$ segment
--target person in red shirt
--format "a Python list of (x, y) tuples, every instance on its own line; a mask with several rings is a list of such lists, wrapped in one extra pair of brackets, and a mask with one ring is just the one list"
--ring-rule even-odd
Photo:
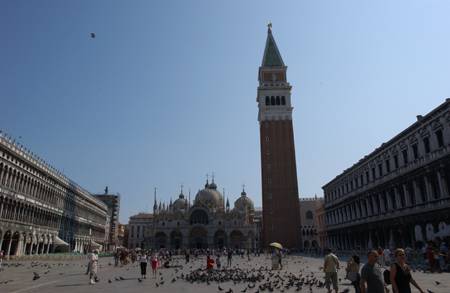
[(214, 265), (214, 261), (208, 254), (207, 259), (207, 270), (212, 270)]

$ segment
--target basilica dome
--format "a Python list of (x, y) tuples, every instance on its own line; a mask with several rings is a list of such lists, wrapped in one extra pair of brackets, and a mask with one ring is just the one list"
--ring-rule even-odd
[(188, 206), (187, 200), (185, 198), (183, 193), (180, 193), (179, 198), (173, 202), (172, 209), (175, 211), (179, 211), (186, 210)]
[(241, 211), (254, 211), (254, 205), (252, 200), (248, 197), (247, 196), (245, 190), (243, 190), (240, 197), (235, 201), (234, 205), (236, 210)]
[(207, 206), (209, 208), (222, 208), (223, 206), (223, 197), (220, 192), (216, 190), (216, 186), (214, 182), (213, 182), (203, 189), (198, 192), (195, 198), (195, 204)]

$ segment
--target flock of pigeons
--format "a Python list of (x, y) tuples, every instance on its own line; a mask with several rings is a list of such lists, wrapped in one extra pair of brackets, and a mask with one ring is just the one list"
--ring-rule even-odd
[[(296, 259), (292, 258), (290, 260), (295, 268), (297, 273), (290, 272), (289, 270), (278, 270), (274, 271), (265, 265), (266, 260), (256, 259), (252, 262), (241, 262), (233, 266), (219, 269), (209, 270), (204, 269), (204, 258), (201, 257), (184, 266), (180, 265), (182, 258), (176, 258), (173, 262), (174, 269), (168, 269), (166, 275), (160, 270), (158, 276), (150, 282), (155, 282), (155, 287), (162, 287), (166, 282), (164, 275), (169, 278), (170, 283), (181, 282), (192, 284), (200, 284), (211, 286), (210, 292), (227, 293), (243, 293), (298, 292), (311, 293), (325, 287), (323, 279), (323, 274), (316, 270), (310, 269), (307, 263), (301, 258)], [(61, 270), (62, 267), (73, 266), (79, 266), (82, 271), (86, 269), (86, 264), (75, 262), (56, 263), (38, 262), (18, 262), (14, 263), (3, 263), (4, 268), (17, 268), (22, 267), (33, 271), (32, 281), (40, 279), (42, 275), (46, 275), (52, 270), (57, 270), (59, 275), (65, 275)], [(137, 280), (139, 283), (144, 281), (140, 278), (125, 278), (121, 276), (116, 276), (106, 282), (108, 283), (117, 282), (128, 280)], [(139, 273), (138, 263), (125, 268), (126, 271), (131, 271)], [(8, 284), (14, 280), (0, 280), (0, 284)], [(350, 287), (344, 289), (341, 293), (346, 293), (350, 292)], [(441, 282), (435, 281), (437, 287)], [(99, 266), (101, 276), (101, 269), (105, 266)], [(434, 293), (428, 289), (427, 293)], [(107, 266), (113, 266), (109, 262)], [(318, 291), (324, 291), (324, 289)]]

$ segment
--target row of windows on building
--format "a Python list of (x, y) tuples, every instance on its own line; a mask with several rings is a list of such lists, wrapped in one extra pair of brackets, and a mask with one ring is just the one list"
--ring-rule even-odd
[[(81, 206), (81, 204), (77, 204), (75, 200), (76, 195), (72, 191), (66, 190), (66, 193), (59, 190), (59, 188), (52, 186), (31, 177), (18, 170), (8, 166), (6, 163), (0, 162), (0, 186), (6, 187), (16, 192), (21, 193), (58, 208), (68, 210), (76, 211), (78, 216), (79, 216), (93, 220), (97, 222), (103, 222), (103, 218), (99, 215)], [(80, 197), (77, 201), (84, 201)]]
[[(370, 168), (363, 173), (362, 173), (336, 188), (332, 191), (326, 193), (326, 201), (335, 200), (382, 177), (399, 168), (402, 166), (406, 166), (408, 163), (416, 160), (432, 151), (430, 143), (430, 136), (426, 136), (422, 138), (421, 143), (423, 147), (423, 151), (419, 151), (419, 143), (418, 141), (412, 144), (407, 148), (383, 161), (378, 162), (376, 166)], [(444, 144), (444, 139), (442, 129), (439, 129), (434, 132), (434, 136), (431, 137), (435, 139), (435, 149), (443, 148)]]
[(144, 234), (145, 226), (135, 225), (131, 225), (130, 230), (130, 238), (143, 238), (144, 236)]
[(265, 105), (267, 106), (282, 105), (286, 105), (286, 101), (285, 96), (266, 96), (265, 99)]
[(428, 174), (423, 176), (377, 193), (366, 196), (355, 200), (350, 203), (327, 212), (326, 218), (327, 224), (339, 224), (371, 216), (375, 216), (430, 202), (437, 200), (445, 196), (444, 192), (450, 187), (450, 177), (449, 170), (445, 170)]

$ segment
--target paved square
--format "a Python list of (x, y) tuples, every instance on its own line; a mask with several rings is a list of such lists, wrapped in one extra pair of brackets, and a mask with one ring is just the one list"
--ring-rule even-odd
[[(140, 273), (138, 263), (122, 267), (113, 267), (113, 258), (101, 258), (99, 262), (99, 283), (92, 285), (88, 285), (88, 277), (85, 273), (87, 261), (79, 260), (60, 263), (55, 261), (29, 262), (11, 262), (0, 274), (0, 292), (4, 293), (35, 292), (122, 292), (182, 292), (186, 293), (203, 292), (220, 292), (225, 293), (232, 289), (234, 293), (244, 292), (248, 293), (263, 292), (270, 292), (269, 289), (261, 290), (259, 286), (265, 283), (268, 278), (275, 283), (278, 275), (285, 280), (278, 282), (280, 288), (274, 288), (273, 292), (327, 292), (326, 288), (318, 288), (316, 284), (323, 280), (323, 273), (318, 269), (322, 264), (322, 259), (298, 256), (290, 256), (285, 258), (284, 269), (280, 271), (260, 270), (264, 280), (255, 284), (238, 280), (218, 283), (214, 281), (208, 283), (201, 281), (187, 281), (181, 278), (182, 274), (185, 278), (189, 273), (199, 268), (204, 268), (206, 264), (205, 257), (194, 258), (189, 264), (185, 265), (183, 257), (175, 257), (173, 264), (184, 266), (180, 268), (160, 269), (157, 279), (151, 278), (151, 268), (146, 279), (139, 281)], [(415, 272), (414, 277), (424, 289), (428, 289), (436, 293), (450, 293), (450, 273), (435, 274)], [(251, 257), (251, 261), (234, 255), (232, 267), (241, 269), (245, 271), (254, 269), (253, 274), (257, 274), (256, 269), (269, 267), (271, 262), (267, 256)], [(303, 285), (301, 290), (297, 291), (296, 285), (286, 290), (285, 286), (288, 282), (289, 273), (304, 277), (315, 282), (311, 289), (309, 285)], [(339, 273), (339, 292), (349, 289), (351, 293), (355, 291), (349, 284), (349, 281), (344, 279), (345, 273), (345, 260), (341, 262), (341, 269)], [(37, 272), (41, 277), (33, 281), (33, 272)], [(222, 257), (222, 264), (226, 263), (226, 259)], [(412, 292), (418, 292), (414, 288)], [(435, 281), (440, 282), (438, 286)]]

